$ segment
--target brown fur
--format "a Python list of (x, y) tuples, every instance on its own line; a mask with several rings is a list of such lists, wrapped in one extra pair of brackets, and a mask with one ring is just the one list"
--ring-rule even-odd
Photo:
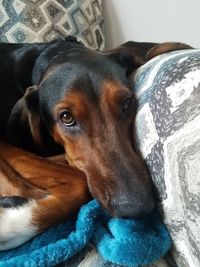
[(38, 226), (38, 233), (64, 220), (75, 213), (79, 208), (82, 205), (87, 202), (90, 198), (84, 173), (66, 164), (61, 163), (64, 162), (63, 157), (60, 156), (53, 159), (45, 159), (5, 143), (0, 143), (0, 177), (1, 181), (0, 194), (2, 196), (21, 196), (27, 198), (37, 200), (37, 205), (33, 212), (33, 222)]

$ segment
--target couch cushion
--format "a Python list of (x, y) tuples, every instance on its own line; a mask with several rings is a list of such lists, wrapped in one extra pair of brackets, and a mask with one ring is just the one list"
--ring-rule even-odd
[(30, 42), (37, 42), (50, 41), (57, 38), (63, 38), (69, 35), (75, 36), (87, 46), (94, 49), (104, 49), (103, 21), (102, 10), (102, 0), (21, 0), (5, 0), (1, 3), (0, 16), (0, 41), (3, 42), (19, 43)]

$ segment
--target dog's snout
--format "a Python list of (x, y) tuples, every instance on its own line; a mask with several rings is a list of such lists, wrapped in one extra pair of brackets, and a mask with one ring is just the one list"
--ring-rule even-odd
[(112, 216), (117, 217), (126, 218), (130, 218), (139, 219), (150, 213), (153, 209), (155, 204), (152, 196), (150, 196), (145, 199), (146, 200), (141, 200), (139, 201), (134, 199), (128, 198), (130, 199), (124, 199), (117, 198), (112, 200), (112, 202), (108, 210)]

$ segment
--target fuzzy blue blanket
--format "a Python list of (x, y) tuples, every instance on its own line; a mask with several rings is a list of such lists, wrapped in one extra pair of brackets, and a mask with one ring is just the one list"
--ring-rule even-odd
[(95, 200), (94, 200), (83, 206), (78, 215), (76, 222), (68, 222), (52, 228), (23, 245), (15, 249), (3, 252), (0, 252), (0, 267), (44, 267), (50, 267), (65, 261), (80, 251), (91, 241), (95, 244), (96, 248), (104, 259), (113, 263), (121, 264), (127, 266), (137, 266), (150, 263), (162, 257), (169, 249), (171, 245), (171, 240), (168, 231), (156, 214), (152, 214), (141, 220), (133, 220), (113, 218), (109, 217)]

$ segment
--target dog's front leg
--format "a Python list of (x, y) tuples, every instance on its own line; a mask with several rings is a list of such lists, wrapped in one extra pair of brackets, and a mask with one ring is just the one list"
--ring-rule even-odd
[(0, 251), (17, 247), (48, 228), (68, 219), (85, 203), (90, 199), (86, 180), (84, 174), (78, 170), (67, 165), (57, 163), (56, 161), (45, 159), (6, 144), (2, 144), (0, 148), (0, 234)]

